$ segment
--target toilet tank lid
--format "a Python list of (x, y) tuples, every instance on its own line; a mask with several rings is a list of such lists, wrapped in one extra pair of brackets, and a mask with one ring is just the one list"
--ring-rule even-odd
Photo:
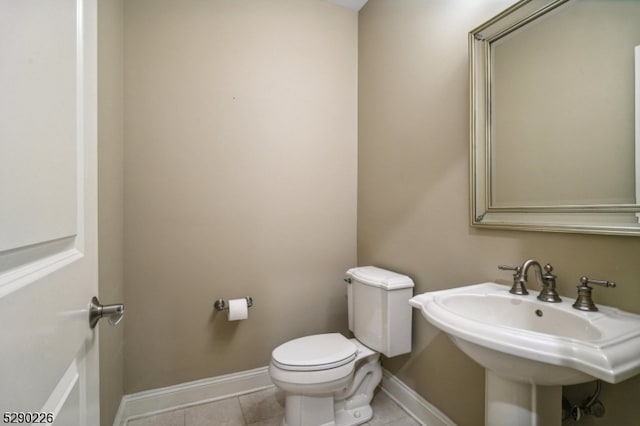
[(382, 288), (388, 290), (394, 290), (414, 287), (414, 283), (410, 277), (398, 273), (373, 266), (366, 266), (349, 269), (346, 274), (350, 277), (364, 284)]

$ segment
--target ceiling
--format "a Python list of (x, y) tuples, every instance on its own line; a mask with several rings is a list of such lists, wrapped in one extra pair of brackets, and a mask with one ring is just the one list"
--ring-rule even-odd
[(369, 0), (325, 0), (327, 1), (346, 8), (351, 9), (355, 11), (359, 11), (366, 3)]

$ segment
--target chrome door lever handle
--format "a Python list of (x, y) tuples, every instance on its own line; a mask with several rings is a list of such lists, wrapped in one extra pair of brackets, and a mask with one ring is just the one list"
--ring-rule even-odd
[(109, 317), (109, 323), (113, 326), (117, 325), (122, 319), (124, 315), (124, 304), (101, 305), (97, 297), (94, 296), (90, 302), (89, 311), (89, 321), (91, 329), (95, 328), (99, 320), (104, 317)]

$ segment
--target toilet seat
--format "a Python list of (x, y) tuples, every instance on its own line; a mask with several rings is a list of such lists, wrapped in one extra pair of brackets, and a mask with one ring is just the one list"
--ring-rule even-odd
[(272, 362), (274, 366), (282, 370), (291, 371), (310, 372), (328, 370), (337, 368), (353, 362), (357, 355), (358, 350), (356, 345), (351, 341), (339, 333), (327, 333), (301, 337), (287, 342), (274, 349), (272, 353)]

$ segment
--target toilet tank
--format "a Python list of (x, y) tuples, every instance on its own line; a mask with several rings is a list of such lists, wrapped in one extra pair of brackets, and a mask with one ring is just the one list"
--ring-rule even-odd
[(348, 308), (349, 328), (357, 339), (366, 346), (389, 357), (407, 353), (411, 351), (411, 338), (412, 316), (411, 307), (408, 302), (413, 295), (414, 282), (407, 276), (373, 266), (351, 268), (347, 272), (348, 279)]

